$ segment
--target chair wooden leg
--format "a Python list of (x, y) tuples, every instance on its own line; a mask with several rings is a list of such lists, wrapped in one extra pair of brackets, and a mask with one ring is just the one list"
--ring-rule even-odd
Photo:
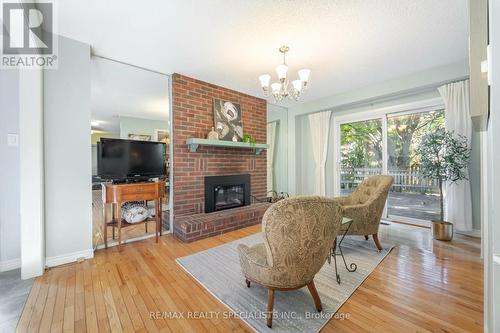
[(322, 311), (322, 307), (320, 298), (315, 287), (314, 281), (311, 281), (307, 286), (313, 298), (315, 305), (317, 311), (320, 312)]
[(270, 329), (272, 326), (273, 309), (274, 301), (274, 289), (269, 288), (268, 291), (268, 299), (267, 316), (268, 314), (267, 321), (267, 325)]
[(246, 284), (249, 289), (251, 285), (251, 281), (247, 279), (245, 279)]
[(383, 249), (379, 240), (377, 232), (376, 234), (373, 234), (372, 236), (376, 246), (380, 252)]
[(367, 235), (364, 236), (366, 241), (367, 240), (369, 239), (369, 236)]

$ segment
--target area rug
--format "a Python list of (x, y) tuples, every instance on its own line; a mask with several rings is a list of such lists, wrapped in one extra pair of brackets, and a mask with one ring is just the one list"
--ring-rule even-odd
[(295, 291), (275, 292), (273, 323), (272, 330), (266, 326), (267, 290), (253, 283), (248, 289), (241, 271), (237, 249), (237, 245), (242, 243), (250, 246), (262, 242), (262, 237), (259, 233), (204, 251), (177, 259), (177, 263), (213, 295), (230, 309), (225, 313), (210, 314), (210, 316), (223, 319), (233, 317), (240, 318), (257, 332), (312, 332), (317, 332), (331, 319), (346, 320), (350, 314), (336, 313), (341, 306), (352, 294), (393, 248), (384, 243), (384, 250), (377, 252), (374, 244), (371, 239), (367, 241), (362, 237), (346, 237), (341, 245), (348, 264), (352, 262), (357, 263), (357, 271), (348, 273), (340, 256), (337, 256), (337, 264), (341, 280), (340, 286), (336, 281), (333, 260), (330, 264), (326, 263), (314, 279), (316, 287), (322, 302), (323, 311), (319, 313), (315, 310), (312, 298), (306, 287)]

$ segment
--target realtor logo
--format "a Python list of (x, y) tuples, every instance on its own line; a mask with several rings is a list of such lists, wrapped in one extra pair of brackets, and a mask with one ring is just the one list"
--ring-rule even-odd
[(47, 2), (2, 2), (2, 17), (3, 21), (1, 63), (1, 68), (22, 68), (29, 67), (33, 68), (46, 67), (54, 68), (57, 57), (54, 53), (55, 49), (53, 3)]

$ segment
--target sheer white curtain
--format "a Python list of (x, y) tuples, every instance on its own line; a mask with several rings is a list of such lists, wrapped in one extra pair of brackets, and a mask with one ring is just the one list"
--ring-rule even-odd
[(274, 181), (274, 170), (275, 148), (277, 123), (278, 122), (272, 122), (267, 124), (267, 144), (270, 146), (267, 150), (267, 191), (275, 190)]
[[(444, 100), (445, 104), (445, 125), (446, 129), (467, 137), (469, 148), (471, 144), (472, 126), (469, 105), (469, 80), (465, 80), (444, 85), (438, 88), (439, 92)], [(472, 231), (472, 207), (470, 182), (466, 179), (454, 184), (447, 184), (445, 190), (445, 220), (453, 222), (457, 230), (468, 231)]]
[(325, 172), (325, 167), (327, 156), (328, 142), (330, 123), (331, 111), (325, 111), (323, 112), (315, 113), (308, 116), (311, 134), (312, 148), (315, 163), (314, 186), (314, 194), (324, 196), (326, 195)]

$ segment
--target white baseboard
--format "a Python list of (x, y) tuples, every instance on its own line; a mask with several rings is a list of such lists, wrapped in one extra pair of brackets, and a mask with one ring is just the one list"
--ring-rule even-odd
[(460, 234), (477, 238), (481, 238), (481, 230), (475, 229), (474, 229), (470, 231), (464, 231), (456, 230), (455, 232), (458, 234)]
[(21, 267), (21, 262), (20, 258), (16, 258), (16, 259), (7, 260), (3, 261), (0, 261), (0, 272), (8, 271), (11, 270), (16, 269)]
[(78, 261), (79, 258), (89, 259), (93, 258), (93, 250), (91, 249), (87, 249), (89, 250), (80, 251), (52, 257), (47, 257), (45, 263), (46, 267), (53, 267), (61, 265)]

